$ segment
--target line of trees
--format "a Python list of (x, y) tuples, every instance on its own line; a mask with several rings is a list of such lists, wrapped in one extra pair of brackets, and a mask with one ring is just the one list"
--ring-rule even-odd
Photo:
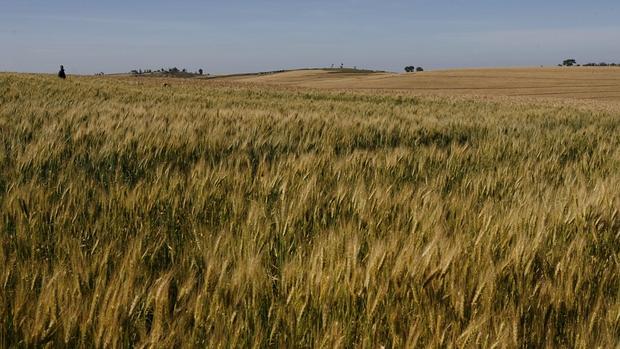
[(610, 66), (612, 67), (616, 67), (620, 66), (620, 63), (608, 63), (603, 62), (599, 63), (589, 63), (583, 64), (583, 66), (594, 67), (606, 67)]
[(162, 68), (158, 70), (146, 69), (135, 69), (130, 72), (135, 75), (152, 74), (157, 74), (155, 73), (164, 74), (168, 74), (175, 75), (179, 74), (188, 75), (203, 75), (204, 73), (203, 69), (199, 69), (195, 72), (188, 72), (186, 68), (180, 69), (176, 67), (168, 68), (169, 69)]
[(422, 67), (408, 66), (406, 68), (405, 66), (405, 71), (409, 73), (416, 72), (420, 72), (424, 71)]
[(575, 66), (596, 67), (615, 67), (620, 66), (620, 63), (608, 63), (604, 62), (598, 63), (587, 63), (582, 65), (577, 63), (578, 62), (574, 59), (567, 59), (562, 62), (562, 64), (558, 64), (558, 66), (562, 66), (569, 67)]

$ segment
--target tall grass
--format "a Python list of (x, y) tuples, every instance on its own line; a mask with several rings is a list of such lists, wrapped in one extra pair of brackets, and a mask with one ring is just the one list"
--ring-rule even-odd
[(0, 82), (0, 342), (3, 347), (45, 346), (58, 347), (421, 347), (615, 347), (620, 338), (620, 113), (581, 110), (558, 105), (501, 103), (479, 100), (417, 97), (405, 94), (329, 92), (176, 80), (166, 88), (157, 80), (75, 78), (63, 82), (46, 76), (2, 74)]

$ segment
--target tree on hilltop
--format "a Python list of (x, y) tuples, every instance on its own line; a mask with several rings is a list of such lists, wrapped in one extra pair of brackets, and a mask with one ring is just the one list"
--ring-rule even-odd
[(575, 59), (567, 59), (563, 61), (562, 65), (565, 66), (571, 67), (572, 66), (576, 65), (576, 63), (577, 63)]

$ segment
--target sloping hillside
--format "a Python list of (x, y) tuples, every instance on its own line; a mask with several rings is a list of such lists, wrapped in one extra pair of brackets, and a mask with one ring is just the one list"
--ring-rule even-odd
[(421, 94), (503, 96), (552, 97), (620, 101), (620, 68), (604, 67), (582, 67), (580, 68), (498, 68), (450, 70), (404, 74), (392, 73), (364, 72), (360, 73), (323, 70), (303, 70), (261, 75), (250, 75), (226, 77), (220, 79), (254, 83), (263, 83), (302, 87), (337, 89), (394, 89), (413, 90)]

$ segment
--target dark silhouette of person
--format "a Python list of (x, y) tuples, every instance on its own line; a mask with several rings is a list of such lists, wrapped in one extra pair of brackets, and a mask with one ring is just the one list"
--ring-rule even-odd
[(60, 67), (60, 71), (58, 73), (58, 77), (62, 79), (65, 79), (66, 78), (65, 69), (64, 71), (64, 67), (62, 64)]

